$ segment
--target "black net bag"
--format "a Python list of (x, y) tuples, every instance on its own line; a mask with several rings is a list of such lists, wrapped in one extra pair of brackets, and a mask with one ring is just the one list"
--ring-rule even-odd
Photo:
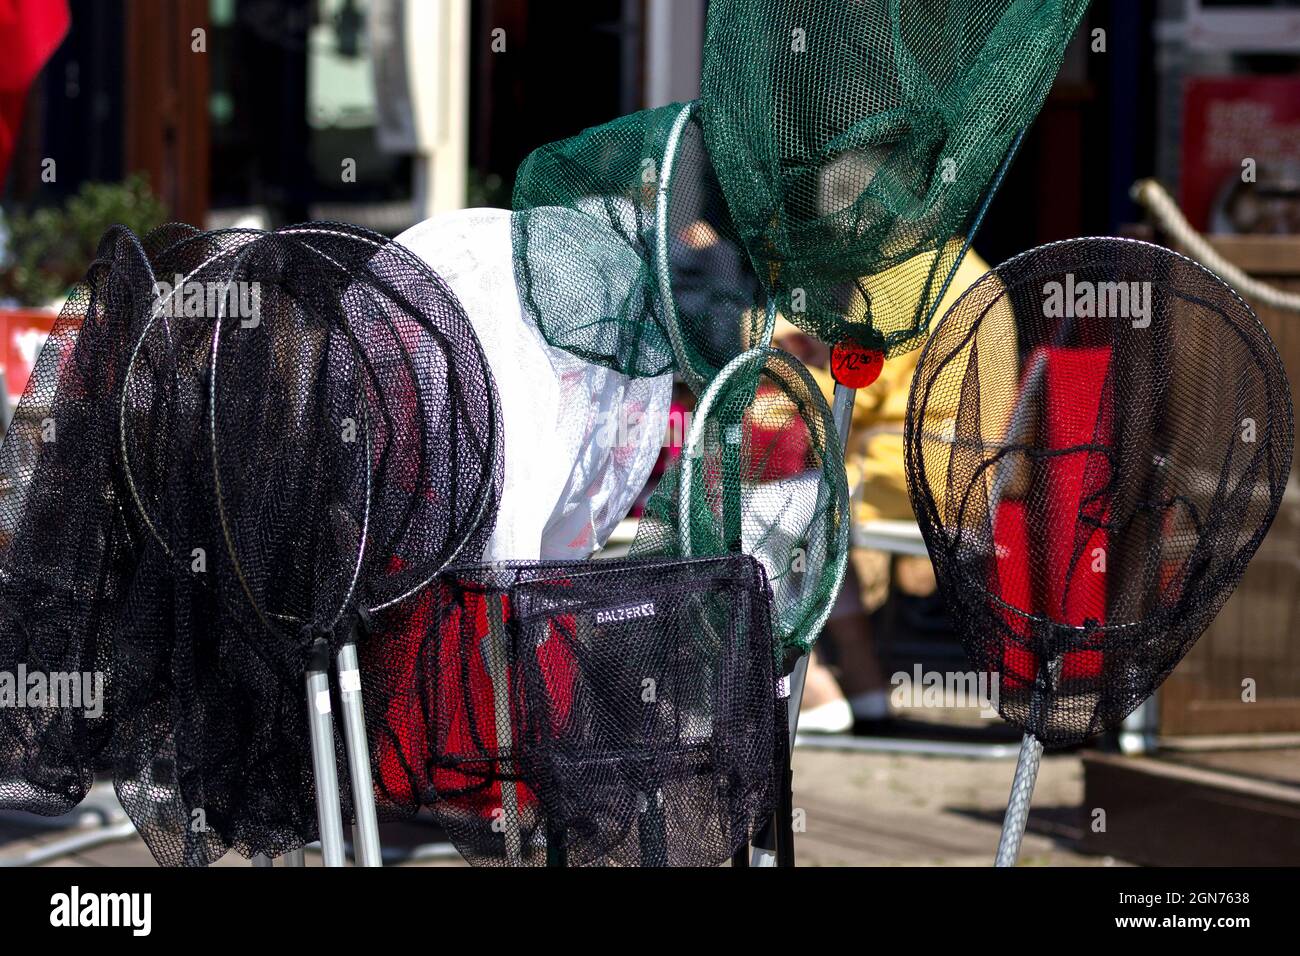
[(380, 809), (395, 813), (428, 807), (470, 863), (518, 865), (717, 865), (728, 858), (772, 809), (784, 727), (778, 713), (776, 659), (763, 571), (751, 558), (736, 556), (688, 561), (610, 561), (500, 564), (458, 568), (444, 575), (414, 605), (393, 611), (392, 639), (367, 645), (363, 669)]
[(1275, 348), (1251, 309), (1217, 277), (1194, 262), (1157, 246), (1120, 239), (1079, 239), (1045, 246), (1015, 257), (982, 278), (951, 308), (924, 349), (910, 396), (906, 429), (906, 466), (912, 502), (959, 636), (974, 667), (995, 679), (1000, 714), (1036, 741), (1049, 746), (1073, 744), (1115, 726), (1160, 685), (1225, 603), (1276, 515), (1291, 464), (1294, 428), (1287, 379)]
[(622, 117), (534, 151), (519, 167), (513, 198), (515, 264), (521, 303), (551, 345), (633, 377), (652, 377), (676, 370), (697, 393), (731, 359), (750, 347), (764, 344), (770, 332), (764, 294), (738, 236), (706, 149), (697, 104), (678, 103)]
[[(141, 529), (128, 507), (116, 463), (116, 402), (126, 370), (129, 347), (146, 321), (152, 301), (153, 273), (138, 239), (123, 227), (106, 232), (84, 280), (73, 288), (39, 356), (0, 449), (0, 669), (14, 682), (0, 698), (0, 806), (51, 815), (67, 812), (83, 799), (97, 771), (105, 768), (114, 731), (116, 662), (113, 655), (114, 634), (141, 552)], [(38, 683), (46, 687), (41, 699), (28, 694)]]
[[(262, 342), (254, 334), (213, 336), (205, 346), (206, 384), (213, 398), (207, 413), (213, 480), (224, 492), (217, 504), (232, 525), (239, 520), (236, 507), (262, 513), (276, 495), (276, 468), (294, 461), (294, 441), (320, 456), (346, 446), (358, 459), (332, 476), (317, 512), (347, 516), (324, 534), (320, 557), (312, 561), (313, 594), (289, 597), (300, 606), (323, 605), (322, 620), (338, 616), (338, 602), (376, 610), (412, 596), (452, 559), (476, 560), (493, 527), (501, 480), (499, 404), (487, 360), (459, 302), (438, 275), (402, 246), (356, 226), (314, 222), (271, 233), (215, 235), (170, 249), (171, 256), (194, 256), (188, 245), (232, 242), (238, 249), (196, 272), (201, 280), (213, 269), (217, 281), (260, 287), (261, 314), (276, 320)], [(254, 425), (263, 447), (241, 439), (252, 429), (244, 419), (272, 395), (285, 406), (280, 412), (261, 412)], [(243, 319), (230, 322), (230, 331), (254, 333), (263, 325)], [(301, 514), (318, 503), (304, 496)], [(236, 473), (236, 479), (222, 479), (225, 467)], [(349, 602), (334, 601), (337, 594), (350, 594)], [(233, 486), (246, 480), (253, 490)]]
[[(278, 231), (175, 232), (155, 242), (154, 272), (169, 281), (133, 347), (118, 405), (122, 479), (146, 536), (148, 570), (137, 575), (117, 637), (118, 710), (130, 719), (114, 743), (118, 796), (160, 863), (205, 864), (232, 848), (245, 855), (281, 855), (317, 838), (317, 813), (303, 683), (312, 649), (323, 644), (332, 655), (349, 642), (385, 639), (371, 624), (378, 612), (412, 597), (458, 554), (477, 558), (491, 531), (501, 479), (500, 426), (492, 377), (464, 313), (440, 279), (404, 249), (357, 227), (317, 222)], [(345, 785), (342, 813), (351, 814)]]
[(802, 0), (713, 0), (709, 6), (700, 103), (704, 139), (740, 239), (780, 314), (828, 344), (847, 341), (894, 356), (918, 346), (1021, 136), (1040, 108), (1088, 0), (863, 0), (815, 4)]

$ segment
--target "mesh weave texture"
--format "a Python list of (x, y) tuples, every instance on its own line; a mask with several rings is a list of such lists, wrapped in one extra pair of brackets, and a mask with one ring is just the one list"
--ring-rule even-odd
[(631, 508), (659, 454), (668, 419), (673, 377), (632, 378), (549, 345), (521, 303), (515, 281), (511, 212), (494, 209), (467, 209), (438, 215), (401, 234), (396, 240), (414, 251), (444, 279), (467, 312), (496, 376), (504, 423), (504, 483), (497, 525), (482, 560), (543, 559), (583, 559), (599, 548)]
[(821, 391), (798, 359), (775, 348), (757, 348), (738, 357), (716, 376), (696, 407), (685, 449), (651, 495), (631, 550), (632, 555), (687, 558), (742, 552), (757, 557), (771, 582), (777, 639), (783, 647), (807, 649), (816, 638), (842, 581), (848, 545), (849, 497), (837, 432)]
[[(5, 594), (16, 619), (71, 626), (64, 659), (93, 662), (106, 672), (112, 718), (101, 733), (47, 745), (29, 727), (4, 728), (5, 804), (55, 813), (84, 794), (87, 767), (112, 771), (120, 800), (159, 863), (204, 865), (228, 851), (280, 855), (317, 837), (303, 687), (307, 649), (321, 637), (336, 651), (368, 616), (418, 590), (461, 551), (477, 557), (491, 532), (501, 480), (500, 423), (492, 377), (468, 321), (446, 286), (418, 260), (382, 237), (348, 225), (314, 223), (269, 233), (241, 230), (204, 233), (182, 226), (166, 227), (146, 239), (147, 259), (120, 233), (110, 233), (86, 283), (75, 292), (37, 366), (0, 457), (15, 462), (3, 501), (24, 544), (3, 562), (7, 582), (43, 577), (56, 602), (24, 585)], [(95, 511), (79, 525), (46, 509), (79, 498)], [(36, 424), (48, 415), (70, 441), (37, 445)], [(51, 655), (30, 642), (5, 655), (46, 667)], [(11, 794), (9, 764), (27, 785)]]
[(983, 277), (948, 311), (924, 349), (910, 394), (906, 430), (906, 466), (912, 502), (958, 633), (975, 668), (998, 679), (998, 709), (1007, 720), (1050, 746), (1073, 744), (1115, 726), (1153, 692), (1207, 627), (1232, 592), (1278, 510), (1291, 465), (1294, 423), (1286, 375), (1273, 344), (1250, 308), (1216, 276), (1189, 260), (1157, 246), (1120, 239), (1080, 239), (1043, 246), (1014, 258)]
[(728, 858), (772, 809), (779, 733), (785, 734), (778, 710), (776, 660), (764, 574), (751, 558), (735, 556), (683, 562), (636, 560), (501, 564), (459, 568), (447, 573), (415, 603), (386, 613), (403, 623), (385, 625), (393, 638), (366, 646), (362, 668), (381, 813), (398, 816), (426, 805), (472, 864), (541, 865), (561, 855), (567, 865), (717, 865)]
[[(823, 4), (806, 0), (714, 0), (709, 5), (701, 100), (704, 139), (740, 238), (782, 314), (811, 334), (833, 344), (847, 338), (894, 355), (918, 346), (961, 254), (970, 228), (1019, 132), (1032, 122), (1057, 71), (1067, 42), (1087, 6), (1087, 0), (858, 0)], [(852, 305), (856, 288), (866, 307)]]
[(626, 116), (534, 151), (519, 168), (513, 199), (515, 256), (520, 294), (528, 312), (551, 344), (631, 376), (650, 377), (677, 369), (696, 390), (733, 357), (761, 341), (765, 318), (762, 289), (740, 244), (707, 153), (696, 105), (679, 103)]
[(115, 726), (112, 690), (117, 668), (113, 653), (114, 633), (126, 605), (130, 581), (140, 561), (142, 530), (130, 510), (115, 462), (117, 401), (126, 369), (129, 345), (146, 322), (152, 301), (153, 276), (144, 250), (134, 235), (119, 226), (104, 235), (84, 281), (74, 287), (37, 360), (0, 450), (0, 671), (12, 676), (17, 694), (27, 703), (27, 682), (17, 675), (101, 674), (103, 715), (92, 719), (87, 708), (15, 706), (18, 700), (0, 705), (0, 806), (51, 815), (67, 812), (83, 799), (97, 771), (106, 765)]
[[(171, 581), (152, 575), (138, 582), (140, 612), (120, 636), (121, 655), (140, 662), (157, 647), (149, 682), (133, 684), (130, 711), (138, 726), (123, 742), (118, 789), (124, 805), (161, 861), (209, 862), (231, 845), (242, 853), (280, 854), (312, 838), (316, 823), (302, 681), (307, 648), (324, 636), (333, 652), (352, 635), (361, 609), (376, 610), (417, 590), (460, 552), (477, 557), (491, 532), (501, 481), (500, 424), (492, 376), (470, 325), (448, 288), (414, 256), (380, 236), (349, 226), (317, 222), (276, 232), (199, 233), (156, 254), (154, 273), (222, 287), (257, 290), (257, 319), (221, 313), (155, 322), (140, 342), (139, 374), (127, 376), (124, 408), (149, 409), (151, 428), (122, 428), (126, 471), (172, 570)], [(190, 817), (201, 808), (208, 829), (198, 837), (174, 824)], [(149, 777), (155, 767), (174, 766), (172, 785)], [(205, 573), (192, 573), (196, 546), (207, 556)], [(156, 471), (135, 466), (158, 461)]]

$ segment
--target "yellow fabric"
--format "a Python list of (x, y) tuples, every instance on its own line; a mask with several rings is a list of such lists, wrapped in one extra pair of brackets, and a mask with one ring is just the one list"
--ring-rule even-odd
[[(850, 490), (855, 491), (854, 519), (858, 522), (881, 519), (906, 520), (913, 517), (905, 479), (903, 430), (909, 393), (922, 350), (918, 348), (886, 362), (877, 382), (857, 392), (846, 456), (846, 468)], [(986, 320), (981, 335), (981, 376), (985, 367), (1001, 369), (1010, 362), (1010, 374), (1015, 375), (1016, 345), (1013, 314), (1004, 300)], [(936, 324), (962, 293), (989, 270), (987, 264), (973, 250), (966, 253), (935, 315)], [(829, 402), (833, 396), (834, 382), (827, 369), (814, 367), (809, 370)], [(781, 337), (793, 328), (780, 320), (773, 339), (779, 346)], [(889, 272), (862, 282), (870, 295), (873, 282), (887, 282)], [(954, 362), (944, 374), (963, 374), (964, 366)], [(931, 422), (949, 410), (954, 417), (956, 410), (931, 409)], [(984, 415), (1000, 415), (1004, 410), (990, 408), (982, 409)], [(1000, 347), (988, 349), (990, 340)], [(956, 395), (956, 390), (944, 389), (946, 393)]]

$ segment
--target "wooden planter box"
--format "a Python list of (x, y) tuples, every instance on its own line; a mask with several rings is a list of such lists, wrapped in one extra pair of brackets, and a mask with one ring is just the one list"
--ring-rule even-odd
[[(1228, 772), (1177, 761), (1089, 752), (1084, 755), (1085, 809), (1102, 808), (1106, 811), (1106, 829), (1084, 828), (1082, 846), (1086, 852), (1114, 856), (1137, 864), (1163, 866), (1294, 866), (1300, 858), (1300, 785), (1265, 777), (1271, 750), (1253, 754), (1259, 768), (1237, 767)], [(1294, 760), (1294, 750), (1286, 758)]]

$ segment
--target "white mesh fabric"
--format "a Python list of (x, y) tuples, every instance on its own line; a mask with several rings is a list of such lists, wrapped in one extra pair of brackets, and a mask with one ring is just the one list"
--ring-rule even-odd
[(443, 213), (411, 228), (396, 239), (432, 266), (452, 289), (469, 316), (496, 377), (502, 411), (505, 449), (505, 468), (500, 513), (483, 559), (585, 558), (602, 545), (633, 504), (655, 462), (667, 424), (672, 382), (671, 373), (651, 379), (632, 379), (548, 345), (520, 305), (512, 256), (510, 212), (482, 208)]
[(504, 482), (496, 527), (484, 551), (483, 560), (538, 559), (543, 528), (566, 482), (582, 438), (581, 427), (561, 406), (561, 385), (547, 352), (548, 347), (520, 315), (513, 274), (509, 213), (474, 209), (441, 214), (418, 224), (397, 237), (397, 241), (428, 263), (448, 284), (470, 318), (498, 385), (504, 434)]

